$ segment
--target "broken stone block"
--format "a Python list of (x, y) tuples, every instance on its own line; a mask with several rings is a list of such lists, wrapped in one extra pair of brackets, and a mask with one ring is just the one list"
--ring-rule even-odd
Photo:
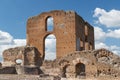
[(36, 75), (40, 74), (40, 70), (39, 67), (32, 67), (28, 66), (30, 67), (26, 66), (28, 67), (24, 66), (18, 65), (16, 67), (17, 74), (29, 74)]

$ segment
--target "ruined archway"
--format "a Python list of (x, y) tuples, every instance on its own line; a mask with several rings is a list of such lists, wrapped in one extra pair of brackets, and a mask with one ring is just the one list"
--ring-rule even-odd
[(44, 55), (44, 59), (47, 60), (52, 60), (56, 59), (56, 39), (55, 35), (51, 34), (50, 34), (46, 36), (44, 40), (44, 48), (45, 46)]
[(85, 64), (81, 63), (77, 63), (75, 66), (75, 69), (76, 77), (81, 76), (85, 76)]
[(65, 77), (67, 77), (66, 74), (67, 73), (66, 69), (67, 69), (69, 65), (68, 64), (63, 67), (62, 68), (61, 77), (67, 78)]

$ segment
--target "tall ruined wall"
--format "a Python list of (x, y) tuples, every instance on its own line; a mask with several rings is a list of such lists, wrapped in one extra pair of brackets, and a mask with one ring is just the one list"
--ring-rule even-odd
[[(45, 38), (50, 34), (51, 34), (55, 35), (56, 39), (56, 52), (57, 58), (63, 57), (65, 55), (73, 51), (74, 51), (78, 50), (76, 51), (84, 50), (86, 50), (84, 49), (89, 50), (90, 48), (89, 49), (85, 48), (85, 24), (84, 20), (79, 17), (78, 17), (77, 13), (76, 13), (73, 11), (66, 11), (54, 10), (56, 11), (45, 12), (40, 14), (40, 15), (29, 18), (27, 22), (27, 45), (34, 46), (37, 48), (38, 48), (39, 52), (40, 52), (42, 57), (44, 58), (45, 54)], [(50, 17), (54, 18), (53, 19), (53, 27), (54, 27), (53, 31), (47, 31), (47, 19)], [(93, 50), (94, 48), (94, 43), (93, 45), (94, 39), (91, 39), (88, 41), (91, 42), (92, 48)], [(93, 30), (92, 29), (90, 33), (95, 31)], [(89, 35), (86, 37), (90, 36), (92, 38), (94, 38)], [(88, 32), (90, 31), (89, 29)], [(91, 25), (90, 27), (92, 27)], [(93, 34), (92, 36), (94, 36)]]
[[(69, 52), (74, 51), (76, 50), (75, 35), (75, 22), (74, 24), (75, 20), (75, 13), (73, 12), (56, 11), (55, 11), (53, 11), (49, 12), (41, 13), (40, 15), (33, 17), (29, 18), (27, 24), (27, 45), (33, 46), (37, 47), (40, 52), (40, 54), (41, 52), (43, 57), (45, 54), (45, 40), (46, 36), (48, 36), (50, 34), (54, 34), (56, 38), (56, 49), (57, 57), (61, 57), (65, 55), (65, 54)], [(46, 27), (46, 21), (48, 17), (53, 17), (54, 27), (53, 31), (47, 31), (46, 29), (47, 25)]]
[(91, 50), (95, 49), (94, 40), (94, 28), (87, 22), (85, 22), (85, 47), (86, 49), (84, 50)]
[[(76, 21), (75, 19), (76, 27), (76, 40), (79, 40), (80, 46), (80, 50), (93, 50), (94, 48), (94, 28), (87, 22), (83, 20), (83, 18), (76, 14)], [(78, 51), (79, 51), (79, 50), (78, 49)]]

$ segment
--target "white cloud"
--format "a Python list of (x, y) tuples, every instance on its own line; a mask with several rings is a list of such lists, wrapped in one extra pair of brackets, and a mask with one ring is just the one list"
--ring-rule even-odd
[(119, 54), (120, 56), (120, 47), (115, 45), (110, 45), (109, 47), (106, 43), (105, 45), (105, 41), (104, 43), (105, 39), (109, 38), (107, 37), (116, 38), (120, 38), (119, 34), (120, 36), (120, 31), (119, 30), (115, 30), (111, 31), (113, 30), (109, 30), (106, 32), (104, 32), (102, 28), (98, 27), (94, 27), (95, 33), (95, 48), (97, 49), (104, 48), (109, 50), (115, 53), (115, 54)]
[(108, 49), (108, 47), (105, 43), (101, 42), (96, 42), (95, 44), (95, 48), (98, 49), (99, 49), (103, 48)]
[(110, 30), (107, 32), (107, 37), (117, 38), (120, 39), (120, 29), (115, 29), (117, 30), (112, 30), (114, 31)]
[(22, 46), (26, 45), (26, 39), (14, 39), (14, 45), (17, 46)]
[(3, 44), (8, 44), (13, 42), (13, 38), (9, 33), (5, 32), (4, 32), (0, 30), (0, 45)]
[(99, 22), (101, 24), (106, 26), (107, 27), (120, 27), (120, 11), (118, 10), (113, 9), (108, 12), (105, 10), (100, 8), (96, 8), (94, 11), (94, 15), (93, 16), (98, 18), (99, 19), (95, 22)]
[(95, 41), (99, 42), (103, 42), (104, 41), (106, 37), (106, 33), (99, 27), (94, 27), (95, 39)]
[(105, 39), (109, 37), (111, 38), (120, 39), (120, 29), (111, 30), (109, 29), (108, 28), (107, 32), (103, 31), (103, 29), (99, 27), (94, 27), (95, 39), (95, 41), (100, 42), (104, 42)]
[[(5, 32), (0, 30), (0, 58), (2, 57), (2, 54), (5, 49), (12, 48), (17, 46), (23, 46), (26, 45), (26, 40), (25, 39), (14, 39), (8, 32)], [(1, 59), (0, 59), (1, 60)]]
[(48, 60), (52, 60), (56, 59), (56, 40), (55, 36), (51, 34), (52, 35), (48, 35), (45, 40), (45, 59)]
[(98, 49), (104, 48), (111, 51), (116, 54), (119, 55), (120, 55), (120, 47), (115, 45), (111, 45), (109, 46), (104, 43), (100, 42), (99, 43), (95, 43), (95, 48)]

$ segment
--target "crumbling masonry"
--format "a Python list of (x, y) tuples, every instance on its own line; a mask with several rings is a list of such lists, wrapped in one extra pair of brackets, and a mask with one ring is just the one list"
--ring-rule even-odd
[[(56, 39), (56, 52), (57, 58), (58, 58), (62, 57), (71, 52), (76, 51), (89, 50), (93, 50), (94, 48), (94, 28), (88, 23), (81, 18), (76, 12), (72, 11), (64, 11), (54, 10), (56, 11), (44, 12), (40, 14), (40, 15), (29, 18), (27, 22), (27, 45), (31, 46), (35, 46), (39, 51), (41, 54), (41, 58), (42, 56), (44, 60), (45, 52), (45, 39), (48, 35), (52, 34), (55, 35)], [(50, 17), (54, 18), (53, 19), (53, 29), (52, 31), (48, 31), (47, 23), (47, 19)]]
[[(92, 26), (85, 21), (78, 15), (73, 11), (62, 11), (54, 10), (56, 11), (45, 12), (40, 14), (40, 15), (29, 18), (27, 22), (27, 45), (25, 46), (13, 48), (8, 49), (3, 52), (3, 60), (4, 60), (2, 64), (0, 62), (0, 74), (40, 74), (40, 80), (46, 80), (46, 76), (50, 79), (50, 75), (59, 77), (60, 78), (78, 78), (95, 77), (107, 75), (108, 76), (119, 77), (120, 75), (120, 57), (105, 49), (94, 50), (94, 30)], [(56, 53), (57, 57), (56, 59), (52, 61), (48, 60), (44, 60), (45, 55), (45, 38), (51, 34), (55, 35), (56, 39)], [(47, 20), (52, 17), (53, 21), (53, 29), (49, 30)], [(17, 64), (17, 60), (22, 60), (22, 62)], [(54, 79), (57, 80), (59, 79)]]

